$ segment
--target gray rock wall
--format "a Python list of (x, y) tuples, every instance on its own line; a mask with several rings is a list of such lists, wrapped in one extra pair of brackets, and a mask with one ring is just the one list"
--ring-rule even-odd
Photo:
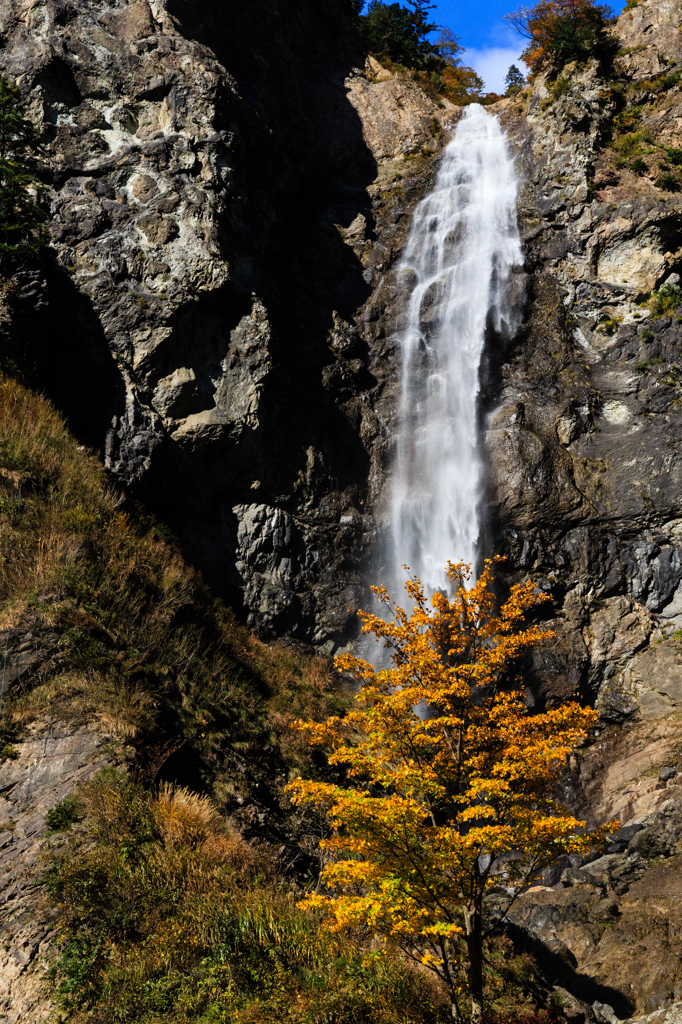
[[(676, 368), (682, 337), (676, 309), (657, 317), (646, 300), (682, 269), (682, 213), (679, 197), (658, 184), (667, 149), (679, 147), (682, 96), (673, 73), (682, 59), (681, 35), (671, 29), (669, 4), (650, 0), (621, 15), (615, 27), (621, 47), (608, 74), (594, 65), (564, 68), (557, 82), (539, 79), (530, 96), (497, 105), (518, 150), (523, 180), (520, 215), (527, 260), (528, 300), (524, 327), (513, 348), (489, 355), (486, 408), (491, 545), (508, 553), (511, 574), (529, 573), (551, 581), (556, 603), (558, 642), (535, 658), (533, 690), (536, 699), (552, 699), (580, 688), (599, 704), (607, 720), (622, 721), (655, 704), (672, 708), (677, 691), (668, 685), (668, 648), (657, 645), (681, 626), (681, 527), (680, 394)], [(644, 174), (623, 157), (619, 116), (628, 99), (630, 130), (646, 157)], [(646, 79), (645, 73), (670, 76), (657, 84)], [(668, 695), (652, 696), (659, 684)]]
[(100, 2), (7, 0), (0, 13), (3, 36), (0, 71), (20, 84), (32, 115), (44, 128), (46, 173), (51, 187), (51, 253), (40, 272), (18, 274), (14, 336), (30, 378), (64, 409), (81, 440), (101, 450), (114, 478), (170, 525), (214, 587), (266, 634), (287, 633), (332, 646), (347, 635), (374, 526), (366, 513), (383, 457), (383, 429), (374, 412), (368, 350), (352, 321), (399, 249), (411, 203), (424, 189), (443, 122), (455, 108), (434, 105), (410, 80), (387, 79), (378, 66), (359, 70), (345, 3), (284, 3)]
[[(366, 598), (367, 566), (380, 576), (382, 520), (396, 404), (399, 293), (394, 274), (414, 206), (433, 180), (435, 160), (458, 111), (370, 61), (360, 70), (343, 4), (197, 4), (184, 0), (42, 5), (12, 0), (3, 9), (2, 71), (18, 81), (43, 132), (52, 196), (52, 253), (40, 273), (18, 275), (14, 332), (34, 380), (62, 407), (82, 440), (102, 450), (113, 476), (173, 528), (214, 587), (266, 634), (288, 633), (333, 649), (354, 634), (353, 608)], [(564, 69), (561, 89), (540, 79), (530, 94), (497, 106), (518, 153), (523, 186), (519, 213), (528, 260), (515, 285), (525, 306), (524, 328), (510, 346), (491, 338), (484, 374), (482, 412), (488, 451), (487, 550), (507, 551), (511, 578), (531, 573), (550, 580), (556, 600), (558, 641), (530, 666), (535, 700), (585, 689), (614, 721), (637, 713), (646, 682), (632, 660), (682, 623), (682, 566), (677, 363), (682, 332), (675, 316), (654, 318), (641, 302), (676, 270), (682, 258), (679, 198), (618, 163), (608, 136), (626, 90), (639, 82), (645, 109), (641, 126), (669, 146), (679, 145), (677, 86), (658, 95), (645, 78), (680, 61), (680, 35), (668, 30), (667, 0), (646, 0), (617, 21), (622, 45), (609, 81), (593, 66)]]

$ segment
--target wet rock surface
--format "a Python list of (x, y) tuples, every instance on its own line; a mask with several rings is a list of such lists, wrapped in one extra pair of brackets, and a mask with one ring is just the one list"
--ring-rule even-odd
[[(542, 706), (577, 690), (600, 710), (601, 725), (575, 762), (572, 799), (591, 823), (619, 819), (623, 826), (603, 855), (586, 864), (570, 859), (547, 875), (548, 888), (525, 894), (510, 915), (554, 982), (581, 1002), (575, 1012), (583, 1017), (677, 1019), (682, 988), (680, 896), (682, 892), (680, 793), (682, 747), (679, 622), (680, 504), (678, 443), (681, 425), (677, 368), (682, 340), (682, 302), (678, 297), (682, 236), (680, 196), (664, 188), (677, 173), (667, 156), (682, 145), (679, 123), (682, 100), (676, 71), (682, 57), (678, 12), (663, 0), (650, 0), (621, 15), (616, 24), (621, 46), (609, 75), (595, 66), (566, 68), (555, 80), (537, 81), (532, 93), (497, 106), (517, 147), (523, 177), (520, 216), (527, 257), (526, 317), (522, 332), (503, 354), (492, 340), (485, 385), (492, 544), (507, 552), (510, 580), (525, 575), (552, 581), (558, 639), (527, 666), (529, 700)], [(657, 307), (651, 297), (665, 284), (671, 298)], [(643, 143), (639, 165), (627, 147)]]
[[(682, 213), (677, 193), (664, 190), (659, 166), (682, 143), (678, 125), (682, 98), (675, 69), (682, 56), (679, 34), (664, 0), (650, 0), (621, 15), (614, 27), (621, 44), (612, 69), (569, 65), (551, 79), (539, 80), (530, 92), (496, 106), (517, 150), (521, 176), (520, 222), (526, 251), (526, 315), (521, 334), (504, 352), (492, 338), (484, 384), (489, 471), (490, 545), (508, 553), (511, 576), (527, 573), (552, 581), (559, 636), (553, 650), (536, 655), (531, 687), (536, 700), (556, 699), (577, 688), (598, 704), (606, 723), (673, 715), (678, 704), (677, 641), (667, 640), (680, 626), (680, 461), (677, 451), (681, 424), (677, 366), (682, 338), (682, 303), (671, 301), (657, 307), (650, 297), (665, 284), (678, 286), (682, 255)], [(644, 172), (623, 154), (644, 139)], [(634, 53), (659, 83), (643, 80), (627, 62)]]

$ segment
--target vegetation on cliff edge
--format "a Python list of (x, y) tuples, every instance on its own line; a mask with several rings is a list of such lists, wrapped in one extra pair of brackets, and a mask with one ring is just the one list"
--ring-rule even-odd
[(584, 61), (594, 56), (601, 60), (607, 56), (610, 48), (607, 24), (613, 13), (607, 6), (595, 3), (591, 0), (539, 0), (533, 8), (523, 7), (505, 17), (528, 42), (522, 58), (533, 75), (546, 70), (557, 70), (573, 61)]
[(23, 116), (20, 91), (17, 86), (0, 77), (0, 261), (22, 257), (35, 257), (47, 241), (45, 225), (47, 217), (41, 203), (44, 187), (37, 175), (37, 159), (40, 132), (31, 120)]
[(449, 28), (430, 22), (427, 15), (435, 6), (420, 0), (408, 0), (410, 10), (398, 3), (387, 4), (380, 0), (371, 0), (366, 13), (356, 19), (363, 48), (390, 70), (407, 72), (430, 94), (436, 98), (442, 96), (454, 103), (461, 105), (473, 102), (492, 102), (500, 97), (495, 94), (483, 95), (484, 82), (472, 68), (463, 65), (461, 56), (464, 50), (455, 34)]

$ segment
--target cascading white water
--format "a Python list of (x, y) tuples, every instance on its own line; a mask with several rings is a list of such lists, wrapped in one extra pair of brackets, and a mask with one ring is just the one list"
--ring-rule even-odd
[(516, 215), (517, 176), (499, 122), (479, 105), (468, 105), (445, 152), (433, 191), (417, 207), (398, 275), (405, 302), (405, 325), (400, 340), (402, 360), (402, 394), (396, 459), (393, 472), (392, 514), (394, 584), (404, 580), (404, 563), (431, 591), (444, 587), (446, 560), (475, 563), (479, 529), (478, 508), (482, 478), (476, 423), (480, 364), (488, 328), (512, 336), (517, 325), (506, 287), (512, 267), (523, 262)]

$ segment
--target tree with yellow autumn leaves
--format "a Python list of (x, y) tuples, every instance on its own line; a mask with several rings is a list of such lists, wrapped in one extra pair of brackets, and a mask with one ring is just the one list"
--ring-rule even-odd
[(493, 886), (507, 894), (507, 908), (539, 871), (563, 853), (585, 853), (617, 826), (617, 822), (591, 832), (562, 805), (558, 791), (568, 757), (595, 723), (596, 714), (573, 700), (535, 715), (528, 711), (521, 688), (508, 685), (510, 667), (520, 655), (554, 635), (537, 623), (525, 624), (525, 614), (549, 598), (530, 582), (514, 586), (501, 607), (495, 598), (493, 563), (488, 561), (478, 581), (469, 587), (471, 575), (468, 565), (447, 563), (452, 596), (439, 591), (428, 600), (420, 580), (410, 578), (405, 587), (414, 609), (409, 613), (393, 603), (384, 587), (373, 588), (388, 615), (361, 613), (363, 634), (374, 634), (390, 651), (390, 667), (377, 669), (353, 653), (337, 658), (338, 669), (351, 673), (359, 685), (355, 706), (344, 718), (332, 717), (324, 723), (297, 722), (312, 744), (328, 748), (330, 762), (345, 769), (345, 785), (299, 779), (288, 786), (293, 802), (326, 808), (333, 832), (323, 845), (330, 858), (321, 875), (326, 891), (308, 895), (304, 905), (324, 910), (326, 925), (337, 931), (362, 926), (437, 974), (450, 990), (453, 1016), (460, 1021), (467, 988), (474, 1022), (482, 1018), (484, 950), (490, 923), (486, 918), (486, 895)]

